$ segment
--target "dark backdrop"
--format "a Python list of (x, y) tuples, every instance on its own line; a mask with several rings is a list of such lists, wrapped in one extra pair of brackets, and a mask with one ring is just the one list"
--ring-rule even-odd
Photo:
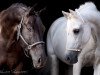
[[(61, 12), (62, 10), (67, 11), (69, 10), (67, 9), (73, 9), (74, 11), (74, 9), (79, 7), (79, 5), (87, 1), (91, 1), (89, 0), (0, 0), (0, 11), (1, 11), (9, 7), (11, 4), (16, 3), (23, 3), (27, 5), (28, 6), (32, 6), (37, 3), (36, 11), (37, 10), (39, 10), (45, 7), (46, 7), (46, 10), (42, 12), (40, 16), (41, 16), (43, 23), (45, 26), (46, 27), (45, 38), (46, 40), (46, 35), (49, 28), (52, 22), (56, 19), (61, 16), (63, 16)], [(60, 61), (60, 75), (64, 75), (66, 69), (67, 69), (67, 71), (69, 66), (64, 64), (64, 63)], [(93, 71), (93, 68), (91, 67), (87, 68), (89, 69), (84, 68), (82, 71), (82, 75), (92, 75)], [(100, 9), (100, 5), (99, 0), (90, 0), (95, 3), (98, 9), (99, 11)], [(43, 75), (46, 73), (38, 73), (40, 74), (36, 73), (35, 75)], [(48, 72), (47, 75), (49, 74)]]
[(64, 11), (68, 11), (68, 9), (73, 9), (74, 11), (74, 9), (79, 7), (79, 5), (87, 1), (91, 1), (95, 3), (98, 9), (100, 10), (100, 5), (99, 0), (0, 0), (0, 11), (2, 11), (4, 9), (8, 8), (11, 4), (16, 3), (23, 3), (27, 5), (28, 6), (32, 6), (37, 3), (38, 4), (36, 8), (38, 9), (36, 10), (39, 10), (45, 7), (46, 7), (46, 10), (45, 11), (41, 13), (41, 17), (45, 26), (46, 26), (47, 30), (48, 30), (49, 27), (54, 20), (59, 17), (63, 15), (62, 14), (61, 11), (64, 10)]
[(28, 6), (33, 6), (36, 2), (38, 4), (37, 7), (37, 9), (43, 9), (41, 8), (46, 7), (46, 11), (45, 11), (41, 13), (41, 17), (45, 26), (47, 27), (45, 28), (49, 28), (49, 27), (54, 20), (59, 17), (63, 15), (62, 14), (61, 11), (64, 10), (64, 11), (68, 11), (68, 9), (73, 9), (74, 11), (74, 9), (79, 7), (79, 5), (87, 1), (91, 1), (95, 3), (98, 9), (100, 10), (100, 5), (99, 0), (0, 0), (0, 11), (2, 11), (2, 10), (7, 8), (12, 4), (17, 2), (18, 3), (23, 3), (27, 5)]

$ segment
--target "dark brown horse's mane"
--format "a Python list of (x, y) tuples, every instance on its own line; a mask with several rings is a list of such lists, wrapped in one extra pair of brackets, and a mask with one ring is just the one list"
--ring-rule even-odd
[(0, 35), (2, 35), (3, 39), (7, 42), (6, 45), (7, 43), (6, 47), (8, 47), (12, 45), (17, 39), (17, 27), (19, 24), (22, 18), (22, 16), (26, 13), (24, 12), (28, 12), (30, 7), (28, 7), (25, 5), (21, 3), (16, 3), (14, 4), (13, 4), (8, 8), (4, 10), (1, 12), (0, 13), (0, 20), (1, 34)]
[(13, 4), (8, 8), (4, 10), (0, 13), (0, 24), (2, 28), (1, 31), (1, 35), (2, 33), (3, 38), (8, 39), (10, 38), (11, 34), (13, 34), (13, 32), (15, 28), (15, 26), (19, 24), (21, 20), (23, 14), (29, 10), (29, 9), (30, 8), (25, 5), (21, 3), (17, 3)]

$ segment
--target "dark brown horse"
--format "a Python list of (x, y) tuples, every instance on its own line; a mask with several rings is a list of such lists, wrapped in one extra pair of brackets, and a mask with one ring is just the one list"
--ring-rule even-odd
[[(21, 73), (23, 66), (27, 66), (23, 64), (28, 61), (25, 59), (29, 59), (27, 57), (30, 57), (32, 61), (33, 65), (35, 68), (39, 68), (43, 67), (46, 61), (46, 58), (44, 50), (44, 46), (43, 37), (44, 29), (45, 29), (39, 16), (37, 12), (33, 11), (33, 8), (28, 7), (22, 4), (17, 3), (10, 6), (10, 7), (5, 10), (3, 10), (0, 14), (0, 74), (10, 73), (14, 73), (16, 75), (22, 74)], [(7, 71), (4, 69), (8, 69)], [(31, 64), (26, 64), (29, 65)], [(4, 70), (6, 71), (3, 71)]]

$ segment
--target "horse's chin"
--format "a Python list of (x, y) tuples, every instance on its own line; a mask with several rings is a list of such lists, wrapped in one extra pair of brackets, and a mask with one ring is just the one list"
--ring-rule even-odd
[(68, 63), (72, 65), (78, 62), (78, 60), (74, 61), (71, 61)]
[(66, 64), (71, 65), (75, 64), (79, 61), (77, 60), (75, 61), (66, 61), (68, 62), (65, 61)]
[(47, 60), (44, 61), (39, 63), (34, 63), (33, 61), (33, 65), (35, 69), (40, 69), (46, 66), (46, 64)]
[(40, 69), (44, 67), (44, 65), (38, 64), (33, 64), (34, 68), (36, 69)]
[(35, 69), (40, 69), (41, 67), (41, 65), (39, 63), (38, 65), (34, 64), (33, 65)]

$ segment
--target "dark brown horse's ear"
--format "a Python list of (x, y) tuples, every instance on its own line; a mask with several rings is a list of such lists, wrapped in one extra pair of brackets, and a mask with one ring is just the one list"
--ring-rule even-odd
[(35, 8), (37, 5), (37, 3), (35, 4), (30, 8), (29, 15), (35, 15), (36, 11), (35, 13)]
[(47, 9), (46, 8), (45, 6), (44, 8), (38, 11), (39, 14)]
[(29, 15), (35, 15), (36, 11), (35, 13), (33, 6), (31, 9), (30, 7)]

